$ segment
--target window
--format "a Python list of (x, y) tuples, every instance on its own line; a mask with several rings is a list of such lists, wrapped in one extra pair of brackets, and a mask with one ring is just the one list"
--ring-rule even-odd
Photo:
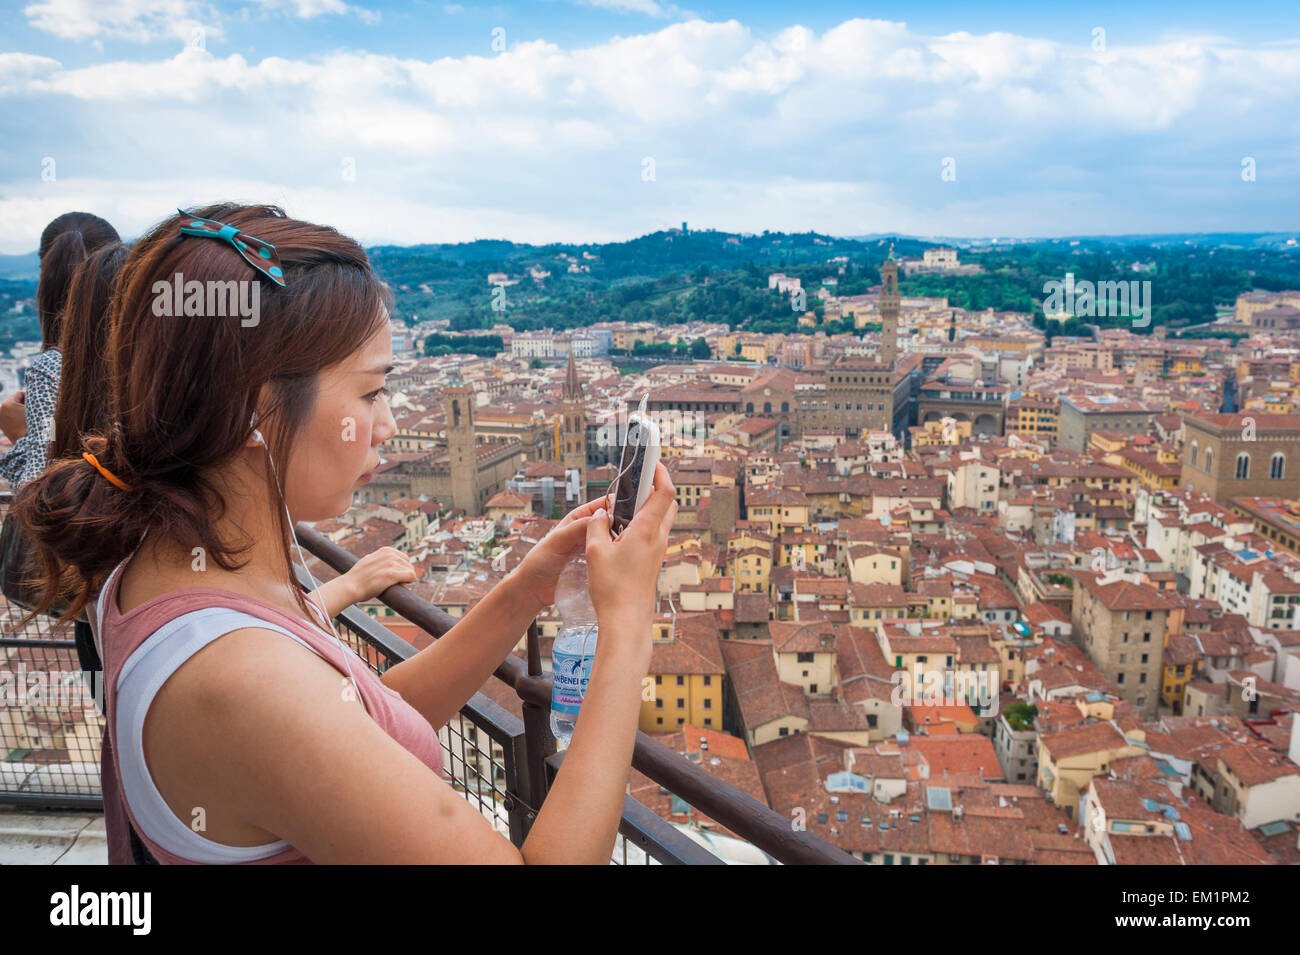
[(814, 662), (814, 654), (811, 652), (798, 652), (796, 663), (810, 663)]
[(705, 709), (711, 709), (712, 699), (713, 698), (707, 697), (703, 700), (703, 705)]
[(817, 693), (817, 684), (814, 683), (809, 685), (809, 693)]
[(677, 698), (677, 708), (685, 708), (685, 698)]
[(1237, 479), (1244, 480), (1249, 478), (1250, 464), (1250, 455), (1246, 452), (1241, 452), (1236, 459), (1236, 470), (1235, 475)]
[(676, 680), (676, 686), (684, 686), (685, 684), (684, 675), (677, 675)]
[[(663, 709), (663, 700), (659, 698), (655, 698), (655, 709)], [(662, 720), (659, 721), (662, 722)]]
[(1205, 449), (1204, 464), (1203, 471), (1208, 474), (1211, 473), (1212, 467), (1213, 449), (1208, 447)]
[(711, 675), (703, 675), (703, 686), (711, 686)]
[(1283, 454), (1279, 452), (1274, 454), (1271, 459), (1270, 466), (1270, 479), (1277, 480), (1283, 479), (1284, 475), (1285, 458)]
[(1198, 443), (1194, 441), (1190, 444), (1189, 459), (1189, 465), (1194, 468), (1197, 464), (1198, 450)]

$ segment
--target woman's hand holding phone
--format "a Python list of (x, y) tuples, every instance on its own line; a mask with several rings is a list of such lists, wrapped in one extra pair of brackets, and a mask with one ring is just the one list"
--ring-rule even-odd
[(657, 599), (658, 575), (678, 508), (674, 486), (664, 465), (661, 461), (655, 468), (653, 491), (617, 541), (610, 538), (610, 514), (602, 508), (588, 521), (586, 543), (589, 590), (600, 627), (600, 651), (612, 645), (623, 651), (637, 652), (647, 665), (650, 646), (650, 624)]

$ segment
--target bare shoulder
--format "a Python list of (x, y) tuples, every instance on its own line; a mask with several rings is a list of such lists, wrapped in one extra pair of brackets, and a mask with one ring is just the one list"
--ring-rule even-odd
[(158, 764), (157, 775), (175, 787), (176, 804), (163, 792), (173, 810), (204, 805), (211, 837), (214, 818), (250, 840), (233, 844), (264, 844), (258, 833), (286, 840), (314, 862), (338, 863), (521, 862), (519, 853), (483, 816), (371, 718), (341, 672), (306, 648), (276, 631), (253, 627), (229, 632), (189, 658), (160, 689), (146, 720), (146, 750)]
[(276, 729), (265, 722), (269, 711), (285, 693), (302, 709), (319, 706), (329, 698), (343, 699), (339, 671), (304, 647), (274, 630), (244, 627), (217, 638), (188, 658), (161, 686), (150, 703), (143, 728), (143, 750), (148, 769), (161, 796), (179, 819), (189, 825), (200, 807), (205, 821), (204, 835), (229, 845), (262, 845), (278, 837), (244, 818), (238, 807), (240, 793), (228, 791), (231, 767), (247, 764), (252, 748), (260, 746)]

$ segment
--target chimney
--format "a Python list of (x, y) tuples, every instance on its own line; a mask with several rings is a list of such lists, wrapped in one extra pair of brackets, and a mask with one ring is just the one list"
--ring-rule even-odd
[(707, 738), (702, 736), (699, 738), (700, 748), (703, 751), (707, 751), (708, 747)]

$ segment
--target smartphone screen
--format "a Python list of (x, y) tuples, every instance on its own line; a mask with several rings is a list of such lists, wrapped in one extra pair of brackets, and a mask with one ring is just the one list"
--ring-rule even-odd
[(645, 461), (648, 444), (644, 426), (634, 418), (629, 424), (619, 468), (620, 477), (615, 490), (611, 518), (611, 530), (617, 536), (631, 521), (635, 513), (639, 489), (639, 481)]

